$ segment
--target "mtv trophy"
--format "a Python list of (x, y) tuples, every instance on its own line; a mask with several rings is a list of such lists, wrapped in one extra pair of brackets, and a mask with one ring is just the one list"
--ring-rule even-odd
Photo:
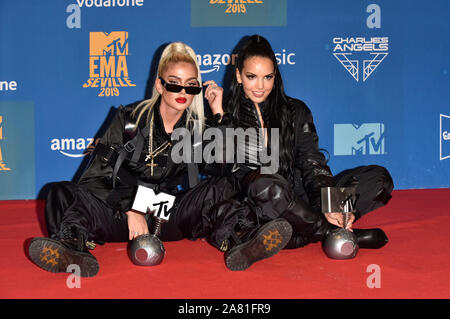
[(153, 213), (153, 220), (149, 234), (144, 234), (139, 236), (132, 240), (128, 247), (128, 255), (134, 264), (142, 266), (153, 266), (161, 264), (165, 256), (165, 249), (161, 241), (158, 236), (160, 236), (162, 223), (168, 221), (170, 216), (169, 210), (173, 205), (176, 197), (162, 192), (157, 195), (154, 193), (153, 189), (139, 185), (132, 208), (134, 210), (143, 213)]
[(355, 234), (345, 228), (348, 221), (348, 214), (354, 211), (357, 198), (354, 187), (347, 187), (343, 188), (339, 187), (326, 187), (321, 189), (321, 199), (322, 213), (339, 212), (343, 214), (343, 218), (344, 228), (336, 229), (330, 232), (322, 243), (322, 247), (325, 253), (329, 258), (336, 259), (350, 259), (355, 257), (359, 248)]

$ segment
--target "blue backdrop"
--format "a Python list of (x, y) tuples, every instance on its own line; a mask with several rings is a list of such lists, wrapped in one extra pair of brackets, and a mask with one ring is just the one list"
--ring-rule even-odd
[(242, 37), (257, 33), (267, 38), (277, 54), (287, 94), (303, 100), (312, 110), (320, 139), (320, 146), (328, 150), (333, 174), (357, 165), (376, 164), (389, 168), (397, 189), (450, 187), (450, 165), (449, 40), (450, 2), (446, 0), (425, 1), (421, 0), (319, 0), (173, 0), (169, 1), (143, 0), (0, 0), (0, 199), (34, 199), (48, 182), (72, 179), (83, 161), (86, 148), (96, 135), (112, 107), (142, 99), (148, 94), (152, 65), (163, 44), (174, 41), (182, 41), (192, 46), (197, 53), (204, 80), (212, 79), (224, 85), (224, 78), (233, 63), (233, 50)]

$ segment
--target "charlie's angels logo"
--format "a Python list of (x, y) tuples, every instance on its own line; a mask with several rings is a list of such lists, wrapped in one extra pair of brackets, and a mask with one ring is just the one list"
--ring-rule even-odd
[(89, 79), (83, 85), (84, 88), (93, 87), (101, 89), (98, 96), (119, 96), (120, 92), (119, 89), (125, 87), (132, 87), (136, 86), (129, 78), (127, 62), (128, 50), (128, 32), (124, 31), (108, 32), (90, 32), (89, 69)]
[(333, 55), (357, 82), (359, 82), (361, 78), (361, 65), (362, 67), (362, 79), (364, 83), (387, 56), (389, 48), (389, 37), (373, 37), (369, 38), (361, 37), (335, 37), (333, 40)]

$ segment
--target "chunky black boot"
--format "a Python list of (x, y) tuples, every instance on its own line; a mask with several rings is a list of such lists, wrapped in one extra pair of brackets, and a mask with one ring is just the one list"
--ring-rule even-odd
[(225, 253), (225, 262), (227, 267), (232, 270), (244, 270), (250, 267), (254, 263), (260, 260), (273, 256), (286, 246), (290, 239), (292, 234), (292, 228), (289, 222), (280, 218), (276, 218), (269, 221), (261, 222), (256, 212), (256, 208), (250, 204), (247, 200), (227, 200), (214, 207), (211, 215), (210, 222), (212, 228), (208, 240), (214, 246)]
[[(314, 212), (304, 201), (298, 200), (293, 202), (281, 216), (283, 218), (291, 223), (293, 230), (293, 234), (291, 240), (286, 246), (287, 249), (302, 247), (310, 243), (323, 241), (330, 232), (338, 228), (338, 227), (328, 222), (323, 214), (318, 212)], [(357, 238), (359, 248), (377, 249), (383, 247), (388, 241), (386, 234), (379, 228), (373, 229), (352, 229)]]
[(359, 248), (374, 249), (378, 249), (384, 246), (389, 242), (388, 238), (382, 229), (378, 228), (372, 229), (352, 229), (355, 235), (356, 235), (357, 241)]
[(231, 250), (229, 246), (225, 254), (225, 261), (226, 265), (230, 270), (239, 271), (247, 269), (254, 263), (260, 260), (268, 258), (273, 256), (282, 250), (290, 240), (292, 233), (292, 226), (285, 220), (281, 218), (271, 221), (260, 227), (251, 231), (245, 231), (233, 237), (233, 242), (230, 242)]
[(99, 272), (99, 265), (96, 259), (86, 248), (86, 242), (81, 242), (75, 239), (61, 239), (61, 240), (42, 237), (37, 237), (32, 239), (28, 250), (30, 258), (36, 265), (45, 270), (56, 273), (61, 272), (67, 272), (68, 267), (71, 265), (76, 265), (80, 267), (80, 277), (93, 277)]

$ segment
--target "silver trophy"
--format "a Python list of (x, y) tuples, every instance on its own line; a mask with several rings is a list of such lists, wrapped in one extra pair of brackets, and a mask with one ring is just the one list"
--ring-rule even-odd
[(144, 234), (137, 237), (129, 243), (128, 250), (128, 254), (132, 262), (137, 265), (144, 266), (153, 266), (161, 264), (165, 256), (165, 248), (159, 237), (161, 233), (161, 229), (162, 223), (167, 222), (170, 217), (170, 209), (174, 204), (175, 197), (171, 195), (161, 192), (156, 195), (152, 189), (139, 185), (132, 208), (133, 210), (147, 214), (152, 214), (152, 226), (148, 234)]
[(347, 226), (349, 214), (355, 211), (355, 207), (357, 198), (354, 187), (327, 187), (321, 189), (321, 199), (322, 211), (324, 214), (334, 212), (339, 212), (343, 214), (343, 218), (344, 228), (342, 228), (336, 229), (330, 232), (322, 243), (322, 247), (325, 253), (329, 258), (336, 259), (350, 259), (355, 257), (359, 248), (357, 243), (357, 239), (354, 233), (346, 229), (345, 228)]
[(148, 234), (144, 234), (137, 237), (129, 243), (128, 249), (128, 253), (130, 258), (134, 264), (142, 266), (155, 266), (161, 264), (165, 256), (165, 249), (163, 244), (159, 238), (160, 232), (161, 218), (154, 217), (152, 228)]

